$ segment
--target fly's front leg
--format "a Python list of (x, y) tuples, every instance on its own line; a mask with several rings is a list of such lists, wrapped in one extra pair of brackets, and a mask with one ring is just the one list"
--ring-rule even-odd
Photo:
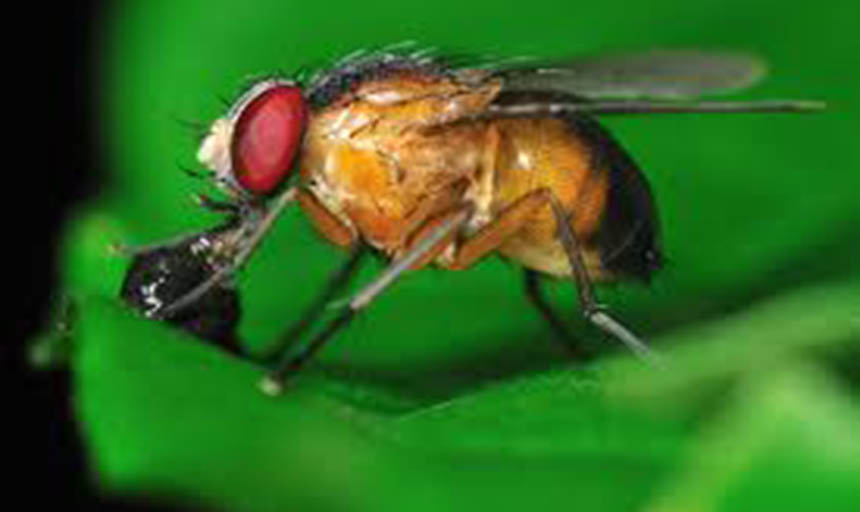
[[(253, 215), (251, 211), (255, 206), (240, 200), (232, 200), (224, 201), (214, 199), (204, 194), (200, 193), (191, 196), (196, 205), (209, 211), (228, 215), (226, 225), (235, 224), (239, 219)], [(190, 240), (197, 237), (198, 233), (175, 236), (163, 241), (149, 244), (131, 245), (120, 243), (112, 243), (109, 249), (115, 254), (126, 257), (132, 257), (162, 249), (168, 249), (185, 244)]]
[(130, 245), (119, 242), (114, 242), (109, 245), (108, 249), (111, 256), (128, 257), (134, 257), (156, 251), (162, 249), (168, 249), (180, 246), (199, 236), (199, 232), (192, 234), (186, 234), (175, 236), (160, 242), (145, 244)]
[(207, 195), (200, 193), (196, 193), (191, 196), (193, 201), (200, 207), (216, 213), (224, 213), (236, 217), (241, 215), (245, 206), (242, 201), (232, 200), (226, 200), (228, 201), (214, 199)]
[(284, 381), (289, 377), (299, 371), (323, 346), (334, 334), (347, 325), (361, 311), (408, 270), (416, 268), (429, 260), (430, 255), (437, 254), (449, 244), (452, 237), (471, 215), (471, 208), (464, 207), (432, 222), (432, 226), (421, 230), (409, 249), (400, 257), (391, 263), (389, 267), (373, 281), (352, 297), (347, 307), (336, 317), (315, 337), (311, 340), (301, 353), (294, 357), (287, 356), (260, 382), (260, 387), (263, 392), (270, 395), (276, 395), (282, 392)]
[(162, 318), (167, 318), (195, 302), (212, 288), (231, 276), (247, 261), (269, 231), (286, 206), (295, 200), (296, 192), (295, 188), (289, 188), (276, 198), (273, 205), (259, 219), (254, 217), (242, 220), (227, 244), (228, 262), (221, 266), (204, 281), (191, 290), (186, 294), (161, 310), (158, 316)]
[(642, 359), (655, 364), (659, 362), (659, 357), (641, 340), (597, 303), (592, 284), (586, 270), (579, 243), (570, 224), (568, 215), (558, 200), (554, 195), (550, 195), (550, 202), (557, 227), (557, 235), (567, 254), (577, 288), (580, 304), (586, 319), (607, 333), (620, 340)]
[(358, 238), (355, 232), (348, 226), (343, 223), (336, 215), (331, 212), (311, 193), (304, 189), (300, 189), (297, 194), (297, 199), (302, 209), (307, 215), (316, 229), (327, 239), (336, 245), (342, 247), (349, 247), (358, 242)]

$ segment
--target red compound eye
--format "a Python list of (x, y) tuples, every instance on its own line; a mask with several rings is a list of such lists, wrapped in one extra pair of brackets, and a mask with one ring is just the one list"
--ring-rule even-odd
[(299, 146), (306, 117), (306, 107), (300, 89), (294, 86), (280, 85), (267, 90), (254, 99), (244, 108), (235, 124), (232, 150), (233, 170), (237, 182), (245, 189), (256, 194), (265, 194), (271, 192), (281, 184), (291, 169)]

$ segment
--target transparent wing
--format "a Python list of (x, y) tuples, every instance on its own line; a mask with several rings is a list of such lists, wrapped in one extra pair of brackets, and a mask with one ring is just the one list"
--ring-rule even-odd
[(552, 91), (569, 93), (592, 99), (678, 99), (730, 92), (748, 87), (759, 81), (766, 73), (766, 64), (758, 58), (747, 54), (711, 52), (692, 50), (655, 50), (647, 52), (609, 55), (542, 63), (512, 63), (495, 72), (504, 79), (504, 91)]
[(826, 109), (825, 102), (810, 100), (770, 100), (735, 102), (727, 101), (696, 101), (674, 102), (647, 100), (634, 100), (606, 101), (600, 100), (591, 102), (574, 101), (553, 103), (515, 103), (490, 105), (480, 118), (516, 118), (520, 117), (561, 116), (568, 114), (587, 114), (596, 115), (676, 113), (766, 113), (787, 112), (791, 113), (816, 112)]

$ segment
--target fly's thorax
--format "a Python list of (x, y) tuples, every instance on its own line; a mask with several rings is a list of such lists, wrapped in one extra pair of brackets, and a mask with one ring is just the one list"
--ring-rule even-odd
[(324, 206), (348, 226), (352, 226), (370, 244), (391, 253), (397, 252), (411, 232), (432, 216), (462, 201), (466, 185), (477, 180), (482, 167), (484, 128), (476, 123), (433, 129), (411, 127), (395, 133), (375, 125), (351, 134), (325, 137), (319, 127), (312, 121), (301, 163), (303, 181)]
[(405, 73), (360, 82), (350, 91), (342, 95), (330, 104), (319, 108), (314, 114), (320, 135), (340, 137), (349, 136), (370, 125), (380, 132), (389, 131), (393, 134), (409, 128), (436, 126), (479, 116), (497, 96), (502, 86), (500, 79), (460, 81), (455, 75), (418, 73)]
[[(308, 127), (301, 165), (303, 178), (320, 202), (347, 225), (352, 226), (371, 244), (392, 250), (427, 218), (451, 202), (456, 184), (474, 181), (481, 167), (482, 127), (479, 123), (449, 123), (479, 115), (495, 97), (501, 88), (501, 82), (485, 73), (460, 75), (434, 72), (428, 68), (408, 68), (379, 74), (379, 70), (358, 81), (348, 90), (316, 109)], [(486, 209), (487, 199), (479, 199)]]

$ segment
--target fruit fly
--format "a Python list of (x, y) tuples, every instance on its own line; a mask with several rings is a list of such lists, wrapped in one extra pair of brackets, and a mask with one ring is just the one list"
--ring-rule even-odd
[(221, 245), (222, 262), (196, 286), (159, 310), (162, 318), (190, 308), (244, 263), (284, 205), (295, 200), (316, 228), (333, 245), (350, 250), (351, 257), (284, 339), (284, 345), (295, 340), (346, 282), (368, 250), (383, 254), (391, 263), (379, 276), (352, 296), (345, 308), (296, 355), (279, 359), (260, 385), (266, 393), (278, 394), (286, 378), (298, 371), (329, 339), (406, 272), (431, 265), (452, 270), (468, 269), (487, 255), (498, 254), (523, 265), (527, 295), (556, 331), (563, 331), (563, 324), (540, 294), (542, 276), (572, 279), (585, 318), (647, 360), (658, 358), (637, 335), (597, 302), (593, 283), (623, 280), (648, 281), (663, 263), (657, 210), (646, 178), (632, 158), (596, 119), (600, 115), (687, 112), (801, 112), (821, 109), (821, 103), (805, 101), (728, 102), (698, 100), (699, 96), (747, 88), (764, 75), (762, 62), (747, 55), (680, 50), (648, 52), (545, 62), (514, 61), (481, 67), (456, 66), (426, 54), (384, 51), (350, 56), (304, 83), (280, 77), (256, 81), (212, 126), (199, 147), (198, 158), (227, 193), (239, 220), (228, 233), (242, 232)]

